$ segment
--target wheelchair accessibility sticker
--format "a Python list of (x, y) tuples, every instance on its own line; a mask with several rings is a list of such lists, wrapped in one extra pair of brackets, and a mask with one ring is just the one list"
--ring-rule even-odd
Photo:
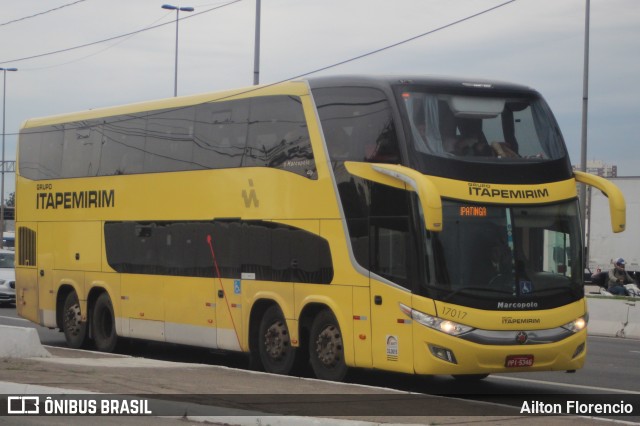
[(241, 280), (234, 280), (234, 294), (241, 294)]

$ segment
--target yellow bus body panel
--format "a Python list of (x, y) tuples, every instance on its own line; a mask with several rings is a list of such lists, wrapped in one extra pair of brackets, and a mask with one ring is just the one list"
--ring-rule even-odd
[[(557, 309), (532, 311), (487, 311), (453, 305), (417, 296), (364, 270), (355, 260), (326, 153), (316, 111), (306, 82), (292, 82), (217, 93), (183, 97), (28, 120), (23, 129), (139, 112), (178, 108), (203, 103), (270, 95), (292, 95), (301, 98), (317, 170), (317, 180), (285, 171), (263, 167), (254, 167), (30, 181), (17, 173), (18, 226), (37, 232), (37, 263), (17, 266), (17, 313), (32, 321), (55, 328), (61, 293), (72, 287), (77, 293), (85, 320), (91, 295), (106, 290), (112, 301), (118, 335), (238, 351), (249, 351), (249, 330), (252, 308), (267, 301), (279, 305), (288, 326), (293, 347), (300, 347), (300, 322), (306, 312), (323, 307), (331, 309), (340, 325), (346, 363), (350, 366), (420, 374), (473, 374), (505, 371), (570, 370), (582, 367), (586, 350), (586, 330), (555, 343), (536, 345), (481, 345), (428, 328), (412, 320), (401, 311), (400, 304), (425, 313), (486, 330), (529, 330), (559, 327), (587, 313), (585, 299)], [(325, 238), (329, 242), (334, 274), (330, 284), (307, 284), (263, 281), (242, 277), (237, 279), (197, 277), (117, 273), (108, 265), (104, 237), (104, 223), (123, 221), (151, 222), (192, 221), (209, 222), (218, 219), (262, 220), (295, 227)], [(428, 185), (417, 185), (418, 191), (432, 198), (425, 205), (434, 215), (441, 206), (428, 191), (435, 188), (442, 198), (485, 204), (546, 204), (576, 198), (576, 179), (537, 185), (504, 185), (460, 181), (428, 176)], [(411, 186), (376, 170), (373, 163), (353, 163), (353, 174), (393, 187), (412, 191)], [(536, 363), (520, 370), (504, 367), (508, 355), (532, 355)], [(432, 356), (429, 344), (449, 349), (456, 355), (457, 365)], [(402, 167), (385, 164), (377, 168), (408, 174)], [(86, 203), (89, 197), (96, 197), (93, 204)], [(420, 178), (413, 169), (409, 177)], [(437, 222), (429, 228), (438, 232)], [(17, 252), (22, 248), (18, 239)]]

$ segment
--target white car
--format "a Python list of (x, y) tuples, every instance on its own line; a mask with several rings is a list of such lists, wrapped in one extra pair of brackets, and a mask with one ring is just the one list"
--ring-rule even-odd
[(15, 265), (14, 267), (15, 254), (12, 250), (0, 249), (0, 304), (11, 303), (15, 304), (16, 299), (15, 286)]

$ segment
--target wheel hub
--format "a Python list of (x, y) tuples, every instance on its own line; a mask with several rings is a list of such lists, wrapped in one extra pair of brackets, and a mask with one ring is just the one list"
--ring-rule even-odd
[(342, 352), (342, 339), (338, 330), (335, 326), (331, 325), (325, 328), (318, 336), (316, 343), (316, 352), (320, 361), (326, 366), (330, 367), (336, 365), (340, 359), (340, 356)]
[(75, 304), (68, 309), (66, 313), (64, 324), (66, 329), (71, 335), (75, 336), (79, 335), (81, 328), (81, 314), (79, 305)]
[(266, 351), (271, 358), (278, 360), (282, 359), (285, 355), (290, 344), (290, 340), (286, 325), (283, 321), (276, 321), (267, 330), (265, 334), (265, 345)]

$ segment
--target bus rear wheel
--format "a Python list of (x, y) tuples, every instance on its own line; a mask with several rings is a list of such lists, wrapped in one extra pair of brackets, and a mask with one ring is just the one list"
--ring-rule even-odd
[(296, 350), (291, 344), (291, 339), (285, 318), (281, 310), (277, 305), (273, 305), (265, 311), (260, 324), (258, 342), (260, 358), (262, 365), (267, 372), (278, 374), (287, 375), (291, 373), (295, 362)]
[(87, 323), (82, 320), (81, 309), (76, 291), (72, 291), (66, 296), (63, 308), (62, 329), (64, 333), (66, 342), (69, 347), (75, 349), (83, 348), (88, 345), (87, 327)]
[(107, 352), (113, 352), (116, 348), (118, 341), (115, 324), (115, 318), (112, 303), (108, 293), (102, 293), (96, 300), (93, 311), (92, 324), (92, 333), (95, 343), (96, 348), (100, 351)]
[(344, 349), (342, 335), (337, 321), (333, 313), (327, 310), (323, 310), (315, 317), (310, 331), (309, 348), (310, 362), (315, 375), (318, 379), (334, 381), (342, 381), (346, 375), (348, 369), (344, 357)]

